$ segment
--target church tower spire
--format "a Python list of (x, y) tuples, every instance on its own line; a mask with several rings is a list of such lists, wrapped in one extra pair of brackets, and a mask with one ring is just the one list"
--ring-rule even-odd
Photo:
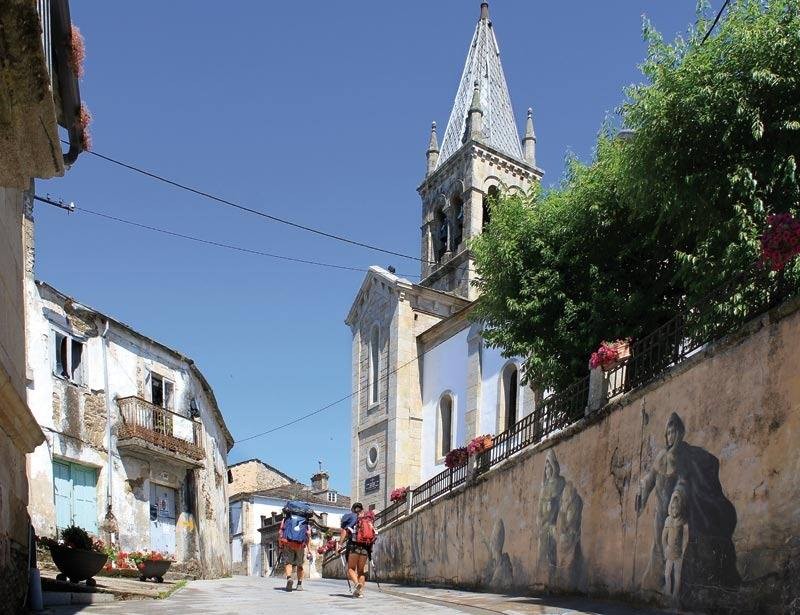
[(469, 247), (471, 239), (482, 232), (491, 215), (490, 204), (497, 192), (505, 188), (527, 189), (531, 183), (539, 180), (542, 174), (535, 166), (535, 138), (530, 114), (524, 139), (520, 139), (500, 58), (500, 52), (487, 1), (483, 2), (462, 73), (449, 119), (439, 148), (436, 132), (432, 132), (427, 154), (426, 177), (418, 190), (423, 202), (423, 217), (421, 229), (422, 285), (453, 294), (471, 300), (477, 298), (474, 263)]

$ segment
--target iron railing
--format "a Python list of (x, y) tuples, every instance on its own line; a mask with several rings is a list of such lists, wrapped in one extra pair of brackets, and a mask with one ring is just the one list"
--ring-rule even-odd
[(467, 474), (467, 466), (462, 466), (455, 468), (449, 468), (435, 476), (413, 490), (411, 494), (412, 502), (411, 507), (412, 511), (449, 492), (456, 487), (466, 482)]
[[(593, 400), (593, 408), (601, 407), (614, 397), (644, 385), (698, 351), (705, 345), (734, 331), (752, 319), (784, 301), (791, 295), (783, 285), (781, 277), (772, 280), (763, 268), (758, 267), (748, 272), (743, 272), (693, 306), (687, 308), (652, 333), (632, 344), (630, 356), (605, 374), (606, 389), (600, 400)], [(590, 378), (587, 374), (560, 392), (549, 395), (536, 405), (536, 409), (510, 428), (494, 437), (492, 447), (475, 457), (475, 474), (484, 472), (526, 448), (585, 417), (589, 404)], [(411, 512), (446, 494), (467, 481), (467, 465), (458, 468), (446, 469), (410, 492)], [(382, 526), (404, 517), (408, 508), (406, 501), (391, 505), (377, 515)]]
[(410, 496), (407, 494), (404, 498), (396, 502), (394, 502), (380, 512), (375, 515), (375, 527), (378, 528), (385, 526), (404, 516), (407, 510), (407, 498)]
[(171, 451), (185, 454), (193, 459), (202, 460), (204, 456), (202, 441), (202, 424), (189, 418), (156, 405), (136, 396), (117, 398), (122, 418), (122, 424), (118, 431), (118, 439), (139, 438)]

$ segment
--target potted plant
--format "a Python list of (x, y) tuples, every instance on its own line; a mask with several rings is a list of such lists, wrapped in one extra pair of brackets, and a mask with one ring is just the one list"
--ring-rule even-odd
[(445, 466), (450, 469), (458, 468), (466, 465), (469, 458), (469, 454), (466, 447), (460, 447), (452, 450), (445, 456)]
[(158, 583), (162, 583), (164, 576), (173, 562), (165, 553), (154, 551), (131, 552), (128, 557), (134, 562), (139, 572), (139, 581), (145, 581), (152, 578)]
[(51, 538), (43, 537), (38, 538), (39, 543), (49, 548), (53, 561), (60, 572), (55, 579), (59, 581), (69, 581), (75, 584), (85, 580), (87, 586), (95, 586), (96, 582), (93, 577), (102, 570), (108, 559), (103, 542), (97, 539), (93, 539), (83, 528), (73, 525), (61, 530), (60, 539), (56, 540)]
[(492, 448), (493, 444), (493, 436), (488, 434), (474, 437), (468, 444), (467, 447), (468, 454), (471, 456), (476, 456)]
[(390, 502), (397, 502), (405, 500), (410, 489), (407, 485), (404, 487), (400, 487), (396, 488), (391, 492), (390, 497)]
[(593, 352), (590, 358), (590, 368), (595, 369), (599, 367), (605, 371), (609, 371), (630, 356), (630, 339), (612, 341), (610, 342), (603, 341), (597, 351)]

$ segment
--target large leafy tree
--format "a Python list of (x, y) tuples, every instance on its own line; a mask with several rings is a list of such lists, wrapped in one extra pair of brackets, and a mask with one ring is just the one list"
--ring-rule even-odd
[[(647, 82), (630, 88), (619, 112), (624, 138), (608, 128), (602, 130), (590, 166), (571, 159), (560, 187), (547, 191), (535, 189), (526, 195), (506, 194), (493, 206), (491, 225), (473, 244), (482, 295), (476, 315), (487, 323), (486, 340), (509, 354), (525, 357), (527, 379), (541, 387), (561, 387), (586, 372), (588, 354), (604, 339), (644, 336), (688, 304), (698, 305), (710, 292), (759, 261), (759, 240), (769, 213), (798, 211), (797, 159), (800, 154), (800, 13), (796, 0), (735, 0), (713, 36), (701, 42), (711, 22), (701, 18), (686, 36), (668, 45), (647, 22), (644, 29), (650, 52), (642, 67)], [(783, 275), (796, 284), (800, 269), (795, 262)], [(742, 298), (722, 297), (728, 304)]]

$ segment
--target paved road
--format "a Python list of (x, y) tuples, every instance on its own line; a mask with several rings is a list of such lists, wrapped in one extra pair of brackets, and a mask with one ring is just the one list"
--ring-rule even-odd
[(555, 601), (443, 590), (402, 588), (386, 586), (381, 593), (371, 584), (364, 599), (355, 599), (350, 596), (345, 581), (321, 580), (306, 581), (306, 591), (287, 593), (277, 579), (253, 577), (234, 577), (229, 579), (193, 582), (165, 601), (138, 600), (79, 607), (61, 607), (49, 611), (54, 615), (174, 615), (255, 615), (262, 614), (291, 615), (363, 614), (376, 615), (424, 615), (451, 615), (456, 614), (489, 615), (505, 613), (509, 615), (635, 615), (657, 612), (646, 610), (636, 610), (616, 605), (578, 601)]

